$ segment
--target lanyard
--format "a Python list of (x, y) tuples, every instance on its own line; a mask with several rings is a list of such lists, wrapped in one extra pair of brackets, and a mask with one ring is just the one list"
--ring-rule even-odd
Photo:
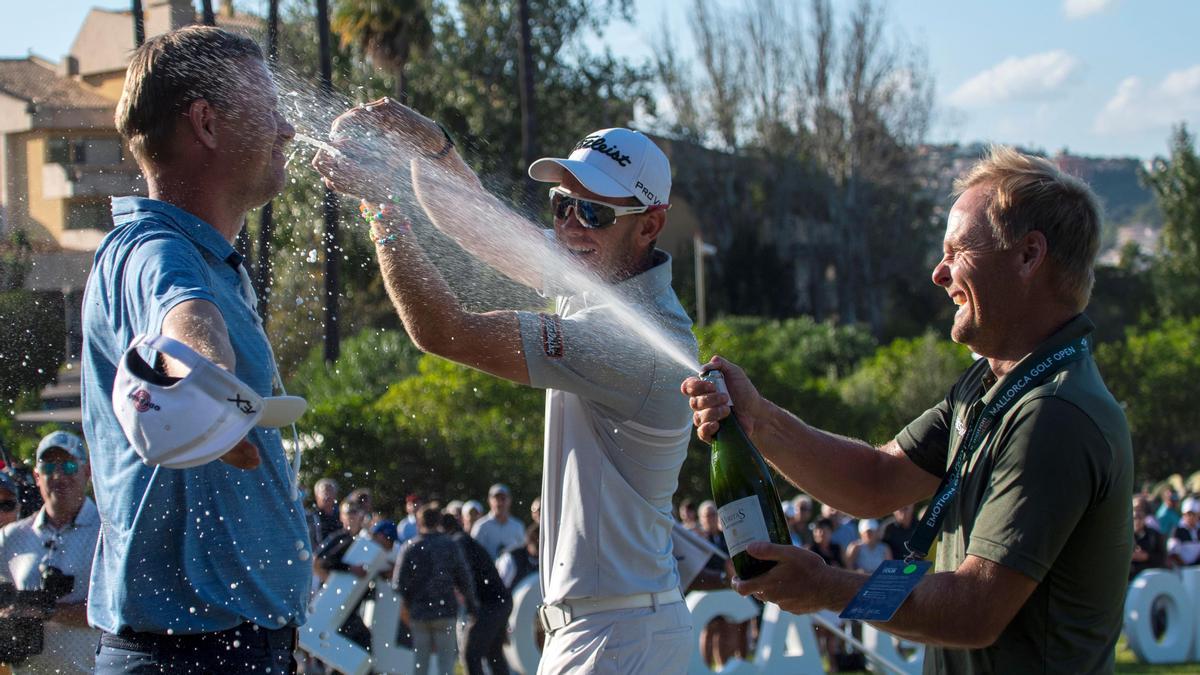
[(941, 529), (945, 515), (958, 495), (963, 477), (963, 471), (970, 458), (980, 446), (995, 422), (1018, 403), (1024, 395), (1054, 375), (1069, 364), (1087, 355), (1089, 351), (1088, 337), (1083, 337), (1052, 345), (1031, 356), (1024, 368), (1009, 373), (994, 388), (998, 393), (990, 403), (982, 398), (970, 407), (967, 421), (968, 431), (938, 489), (917, 525), (913, 534), (905, 544), (909, 554), (905, 560), (924, 559)]

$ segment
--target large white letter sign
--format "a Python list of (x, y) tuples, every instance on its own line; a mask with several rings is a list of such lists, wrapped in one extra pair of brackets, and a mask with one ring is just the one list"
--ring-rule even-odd
[[(689, 593), (686, 598), (687, 605), (692, 614), (693, 624), (697, 636), (713, 618), (721, 617), (732, 623), (742, 623), (758, 616), (758, 607), (750, 600), (731, 590), (722, 590), (709, 592), (700, 591)], [(754, 665), (737, 658), (733, 658), (725, 664), (719, 672), (723, 675), (749, 675), (757, 671)], [(713, 672), (705, 662), (699, 649), (694, 649), (688, 669), (689, 675), (709, 675)]]
[(515, 671), (524, 675), (532, 675), (537, 672), (541, 654), (541, 648), (537, 641), (537, 608), (542, 600), (539, 576), (532, 573), (512, 588), (513, 608), (508, 621), (509, 641), (504, 647), (504, 653), (510, 667)]
[(759, 666), (758, 672), (765, 673), (798, 674), (825, 673), (824, 667), (816, 640), (811, 619), (808, 615), (796, 615), (784, 612), (774, 603), (766, 603), (763, 613), (754, 663)]
[[(868, 623), (863, 623), (862, 628), (862, 640), (867, 652), (880, 659), (904, 667), (903, 674), (908, 675), (919, 675), (923, 670), (925, 650), (924, 645), (906, 641), (879, 629)], [(901, 647), (913, 649), (912, 655), (906, 658), (900, 651)]]
[(371, 667), (370, 655), (356, 644), (337, 632), (353, 612), (368, 589), (369, 583), (368, 579), (387, 567), (386, 552), (372, 541), (356, 539), (342, 560), (349, 565), (361, 565), (368, 570), (368, 578), (361, 578), (346, 572), (333, 572), (321, 592), (312, 603), (309, 619), (299, 631), (299, 644), (302, 649), (324, 662), (349, 675), (366, 675)]
[(401, 623), (401, 599), (387, 582), (376, 583), (376, 598), (363, 604), (363, 622), (371, 630), (371, 670), (376, 673), (389, 673), (406, 674), (414, 671), (414, 655), (411, 650), (397, 645), (396, 641)]
[[(1189, 598), (1183, 582), (1176, 574), (1163, 570), (1147, 570), (1139, 575), (1131, 584), (1126, 597), (1124, 628), (1130, 647), (1141, 662), (1154, 664), (1179, 663), (1186, 661), (1191, 653), (1196, 630), (1193, 604)], [(1155, 638), (1151, 619), (1152, 609), (1159, 598), (1164, 599), (1160, 604), (1166, 612), (1165, 631), (1160, 640)]]

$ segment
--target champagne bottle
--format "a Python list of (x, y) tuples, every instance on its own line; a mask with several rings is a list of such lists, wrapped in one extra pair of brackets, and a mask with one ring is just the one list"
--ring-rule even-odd
[[(712, 438), (710, 476), (714, 500), (718, 507), (719, 517), (735, 572), (739, 578), (750, 579), (771, 569), (776, 563), (754, 558), (744, 550), (751, 542), (762, 541), (783, 545), (791, 545), (790, 532), (768, 466), (738, 423), (733, 414), (721, 421), (721, 430)], [(712, 369), (702, 378), (715, 384), (719, 392), (728, 394), (722, 373)]]

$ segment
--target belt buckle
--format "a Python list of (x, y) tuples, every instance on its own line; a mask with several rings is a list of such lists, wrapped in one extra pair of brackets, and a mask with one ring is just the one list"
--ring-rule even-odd
[(569, 605), (561, 604), (547, 605), (543, 604), (538, 606), (538, 615), (543, 629), (547, 636), (551, 636), (556, 632), (573, 621)]

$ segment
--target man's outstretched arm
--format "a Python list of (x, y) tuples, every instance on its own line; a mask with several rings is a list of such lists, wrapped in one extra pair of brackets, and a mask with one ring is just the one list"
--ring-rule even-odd
[[(230, 341), (227, 326), (219, 309), (208, 300), (185, 300), (174, 306), (163, 318), (161, 334), (182, 343), (229, 372), (236, 372), (236, 356)], [(244, 438), (225, 455), (221, 457), (222, 461), (241, 469), (254, 469), (260, 462), (260, 458), (256, 447)], [(187, 372), (186, 367), (168, 356), (163, 354), (166, 375), (182, 378)]]
[(530, 383), (517, 314), (511, 311), (475, 313), (464, 310), (440, 273), (427, 258), (407, 226), (394, 220), (397, 216), (386, 212), (372, 227), (385, 287), (410, 338), (419, 349), (520, 384)]
[(682, 391), (689, 396), (698, 436), (708, 443), (720, 427), (721, 421), (735, 410), (739, 423), (762, 454), (783, 476), (819, 501), (859, 517), (881, 517), (897, 509), (930, 497), (937, 488), (940, 479), (917, 466), (894, 441), (878, 448), (859, 440), (844, 437), (817, 429), (761, 396), (742, 370), (726, 360), (715, 357), (710, 364), (722, 371), (734, 405), (709, 382), (693, 377), (683, 382)]

